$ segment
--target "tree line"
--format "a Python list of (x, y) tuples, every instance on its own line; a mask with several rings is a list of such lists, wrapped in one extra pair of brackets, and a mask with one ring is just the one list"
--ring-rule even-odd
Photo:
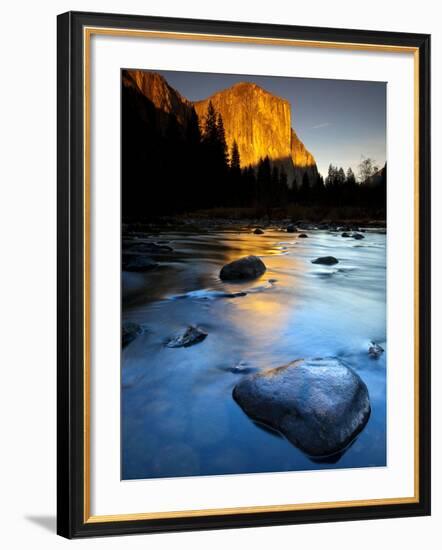
[(335, 206), (376, 206), (384, 210), (386, 206), (386, 165), (381, 171), (371, 158), (363, 158), (358, 167), (358, 179), (350, 166), (345, 173), (343, 168), (330, 164), (325, 182), (321, 175), (311, 181), (308, 173), (304, 174), (300, 188), (293, 187), (291, 191), (291, 201), (296, 203)]

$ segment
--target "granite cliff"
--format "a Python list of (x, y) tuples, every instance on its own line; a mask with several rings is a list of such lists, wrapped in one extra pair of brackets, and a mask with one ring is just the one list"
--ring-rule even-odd
[(306, 148), (291, 126), (291, 106), (288, 100), (279, 97), (250, 82), (240, 82), (231, 87), (216, 93), (206, 99), (192, 103), (169, 85), (159, 73), (136, 70), (124, 70), (123, 75), (123, 87), (130, 88), (147, 99), (156, 109), (155, 119), (158, 129), (164, 134), (170, 115), (174, 115), (180, 126), (184, 129), (194, 109), (202, 126), (204, 122), (210, 100), (217, 112), (221, 113), (223, 119), (227, 144), (230, 152), (234, 141), (237, 142), (242, 167), (257, 165), (261, 158), (268, 156), (273, 164), (285, 170), (290, 185), (294, 180), (299, 187), (306, 171), (311, 179), (318, 174), (315, 158)]
[(241, 82), (229, 88), (216, 93), (207, 99), (193, 103), (200, 120), (204, 120), (210, 100), (217, 111), (221, 113), (226, 133), (226, 140), (230, 150), (234, 141), (237, 142), (242, 166), (256, 166), (261, 158), (268, 156), (272, 163), (285, 170), (288, 176), (288, 181), (292, 182), (295, 177), (299, 186), (302, 181), (304, 171), (317, 174), (315, 159), (305, 147), (291, 127), (291, 107), (289, 101), (272, 94), (255, 84), (248, 82)]

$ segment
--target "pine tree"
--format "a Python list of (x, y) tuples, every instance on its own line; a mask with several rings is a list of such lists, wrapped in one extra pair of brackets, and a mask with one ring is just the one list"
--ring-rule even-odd
[(202, 141), (202, 152), (203, 170), (205, 178), (211, 178), (212, 184), (206, 190), (207, 195), (206, 202), (207, 207), (220, 206), (227, 201), (224, 190), (226, 185), (227, 169), (227, 146), (225, 141), (224, 126), (211, 101), (209, 101), (207, 112), (204, 123), (204, 127)]
[(206, 143), (215, 143), (217, 138), (217, 118), (215, 109), (212, 102), (209, 100), (207, 112), (204, 124), (203, 138)]
[(299, 192), (299, 200), (302, 202), (309, 202), (311, 198), (310, 179), (307, 171), (305, 171), (303, 175), (302, 182)]
[(241, 185), (241, 178), (240, 157), (238, 147), (235, 140), (232, 145), (230, 159), (230, 168), (228, 176), (228, 185), (226, 185), (226, 193), (228, 197), (229, 206), (241, 206), (245, 200), (243, 185)]
[(327, 187), (333, 187), (335, 183), (336, 170), (334, 166), (331, 163), (328, 168), (328, 172), (325, 183), (326, 183)]
[(240, 155), (238, 147), (236, 140), (234, 140), (232, 146), (231, 150), (230, 163), (230, 167), (232, 171), (236, 171), (240, 170)]
[(195, 207), (199, 208), (203, 207), (205, 202), (206, 188), (204, 184), (202, 165), (202, 142), (201, 129), (200, 129), (198, 117), (194, 108), (192, 107), (186, 129), (185, 136), (185, 140), (182, 146), (186, 150), (183, 172), (184, 179), (187, 183), (182, 206), (188, 209)]
[(201, 132), (198, 117), (193, 106), (191, 109), (189, 118), (186, 129), (186, 142), (189, 146), (197, 148), (200, 144), (201, 140)]
[(218, 113), (217, 119), (216, 130), (216, 139), (219, 150), (220, 158), (220, 162), (226, 169), (228, 165), (228, 149), (226, 141), (225, 132), (223, 121), (221, 114), (222, 113)]
[(344, 185), (346, 180), (345, 172), (344, 171), (342, 167), (340, 167), (337, 173), (337, 181), (338, 185)]
[(355, 183), (356, 185), (356, 180), (355, 175), (351, 167), (349, 167), (346, 174), (346, 184), (350, 187), (354, 187)]
[(328, 174), (325, 181), (325, 187), (327, 199), (329, 203), (334, 204), (339, 200), (338, 197), (339, 193), (338, 186), (338, 168), (330, 164), (328, 170)]

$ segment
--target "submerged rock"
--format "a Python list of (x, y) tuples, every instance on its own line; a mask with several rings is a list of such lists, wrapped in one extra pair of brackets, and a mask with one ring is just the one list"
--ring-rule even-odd
[(316, 259), (311, 261), (311, 263), (315, 264), (328, 265), (333, 265), (338, 263), (339, 262), (335, 257), (331, 256), (327, 256), (323, 257), (320, 257)]
[(154, 254), (161, 254), (171, 252), (173, 252), (173, 248), (167, 245), (163, 244), (159, 244), (151, 242), (132, 242), (127, 244), (123, 246), (125, 249), (139, 253)]
[(242, 360), (236, 364), (229, 369), (233, 374), (240, 374), (244, 375), (249, 374), (256, 371), (256, 369), (252, 367), (249, 366), (247, 362), (246, 362)]
[(317, 227), (318, 229), (326, 231), (334, 231), (335, 229), (333, 225), (330, 223), (324, 222), (317, 225)]
[(204, 340), (208, 335), (207, 333), (200, 329), (194, 326), (189, 326), (184, 333), (178, 335), (170, 339), (165, 345), (170, 348), (187, 347), (191, 346), (200, 342)]
[(226, 264), (220, 271), (220, 278), (223, 280), (244, 280), (256, 278), (260, 276), (266, 271), (266, 267), (262, 260), (256, 256), (247, 256)]
[(298, 231), (296, 227), (294, 226), (296, 225), (291, 224), (287, 226), (286, 231), (289, 233), (296, 233)]
[(380, 345), (373, 341), (372, 341), (370, 347), (369, 345), (368, 354), (369, 356), (375, 359), (377, 359), (381, 356), (384, 351), (384, 350)]
[(136, 323), (130, 321), (126, 321), (122, 323), (122, 329), (121, 333), (122, 337), (122, 348), (124, 348), (128, 345), (139, 335), (143, 332), (142, 327)]
[(351, 237), (357, 240), (360, 240), (365, 238), (365, 236), (360, 233), (354, 233), (350, 236), (353, 236)]
[(175, 300), (187, 299), (206, 300), (213, 300), (225, 298), (235, 298), (248, 296), (246, 291), (230, 292), (225, 292), (216, 290), (204, 289), (200, 290), (190, 291), (184, 294), (173, 295), (168, 299)]
[(140, 272), (144, 272), (150, 270), (155, 269), (159, 264), (150, 258), (145, 256), (141, 256), (132, 254), (127, 254), (122, 257), (122, 271)]
[(307, 231), (308, 230), (312, 230), (316, 229), (316, 227), (314, 223), (303, 221), (297, 221), (296, 224), (299, 229)]
[(343, 232), (341, 235), (341, 237), (346, 238), (350, 238), (350, 234), (347, 232)]
[(346, 448), (367, 423), (371, 410), (367, 387), (358, 374), (335, 358), (325, 359), (301, 359), (287, 365), (244, 377), (234, 388), (233, 397), (249, 417), (281, 432), (292, 443), (310, 456), (321, 457), (337, 453)]
[(259, 235), (264, 234), (264, 232), (261, 228), (257, 228), (252, 232), (255, 234)]
[(308, 238), (308, 235), (304, 233), (300, 233), (299, 236), (299, 238)]
[(247, 292), (243, 291), (237, 291), (239, 292), (226, 293), (222, 293), (222, 292), (218, 295), (222, 298), (232, 298), (243, 297), (247, 295)]

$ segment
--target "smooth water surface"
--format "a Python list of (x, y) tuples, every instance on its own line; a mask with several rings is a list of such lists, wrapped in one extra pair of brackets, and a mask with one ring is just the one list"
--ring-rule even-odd
[[(230, 228), (200, 232), (171, 232), (137, 238), (149, 242), (167, 241), (174, 251), (155, 258), (161, 265), (148, 273), (123, 273), (123, 320), (135, 321), (143, 326), (143, 333), (122, 351), (122, 479), (129, 479), (378, 466), (386, 465), (386, 352), (378, 359), (369, 358), (367, 351), (372, 339), (386, 349), (386, 235), (373, 231), (364, 232), (365, 239), (359, 241), (326, 231), (312, 230), (305, 239), (276, 229), (266, 230), (265, 235), (254, 235), (249, 228), (235, 229)], [(368, 387), (372, 409), (371, 417), (363, 431), (344, 453), (326, 461), (314, 461), (278, 434), (254, 423), (232, 399), (232, 389), (241, 378), (249, 373), (282, 365), (299, 358), (336, 356), (357, 371)], [(244, 283), (223, 283), (218, 273), (225, 263), (249, 254), (260, 255), (267, 267), (266, 273), (256, 281)], [(167, 348), (164, 343), (191, 324), (209, 333), (205, 340), (189, 348)], [(312, 258), (334, 255), (340, 262), (332, 267), (311, 264)], [(233, 298), (222, 294), (239, 292), (247, 293)]]

